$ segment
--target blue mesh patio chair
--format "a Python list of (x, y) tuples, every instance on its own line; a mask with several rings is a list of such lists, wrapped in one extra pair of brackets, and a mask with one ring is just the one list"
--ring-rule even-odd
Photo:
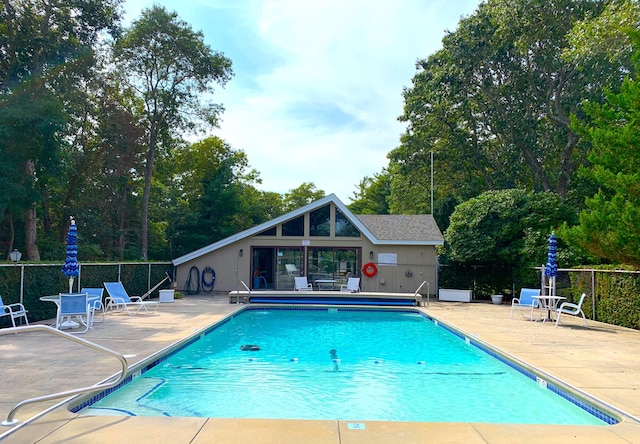
[(69, 331), (69, 333), (84, 333), (91, 327), (91, 310), (87, 293), (60, 293), (60, 303), (58, 308), (56, 324), (59, 329), (67, 327), (73, 328), (71, 322), (71, 318), (74, 317), (79, 321), (79, 326), (85, 326), (84, 330), (80, 331)]
[(103, 293), (104, 289), (97, 287), (93, 288), (89, 287), (83, 287), (80, 292), (88, 294), (89, 303), (91, 314), (91, 318), (90, 323), (92, 326), (95, 321), (95, 316), (96, 312), (101, 312), (102, 318), (100, 322), (104, 322), (105, 316), (103, 300)]
[(540, 302), (538, 299), (533, 298), (533, 296), (540, 296), (540, 289), (522, 288), (519, 297), (512, 299), (511, 312), (510, 318), (512, 319), (514, 308), (520, 308), (520, 314), (524, 317), (522, 310), (525, 309), (529, 312), (529, 317), (531, 321), (533, 321), (534, 315), (534, 310), (541, 307)]
[(119, 282), (105, 282), (104, 286), (107, 291), (108, 295), (105, 299), (105, 305), (107, 310), (115, 310), (119, 311), (124, 310), (130, 315), (136, 315), (143, 309), (145, 313), (154, 314), (159, 305), (159, 301), (143, 301), (142, 297), (138, 296), (129, 296), (122, 283), (118, 281)]

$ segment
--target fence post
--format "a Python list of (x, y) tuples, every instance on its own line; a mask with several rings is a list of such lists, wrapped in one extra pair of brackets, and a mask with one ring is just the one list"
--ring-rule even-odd
[(20, 286), (20, 303), (23, 304), (24, 304), (24, 264), (21, 264)]
[(596, 299), (595, 294), (596, 296), (595, 289), (595, 270), (591, 269), (591, 275), (592, 295), (592, 306), (593, 320), (597, 320), (596, 307)]

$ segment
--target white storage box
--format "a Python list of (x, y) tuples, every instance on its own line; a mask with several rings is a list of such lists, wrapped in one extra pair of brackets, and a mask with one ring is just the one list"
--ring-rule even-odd
[(472, 298), (472, 290), (444, 289), (439, 289), (439, 301), (471, 302)]
[(159, 290), (159, 302), (164, 303), (170, 303), (174, 302), (174, 294), (175, 290)]

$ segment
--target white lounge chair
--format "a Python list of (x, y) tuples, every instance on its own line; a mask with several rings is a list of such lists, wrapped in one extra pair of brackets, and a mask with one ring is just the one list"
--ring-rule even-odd
[(24, 318), (26, 325), (29, 325), (27, 314), (28, 313), (23, 304), (20, 303), (4, 304), (0, 295), (0, 317), (9, 316), (11, 320), (13, 327), (16, 327), (15, 319)]
[[(124, 288), (123, 283), (119, 282), (105, 282), (104, 286), (107, 291), (108, 295), (105, 299), (105, 306), (107, 310), (120, 310), (124, 309), (129, 315), (134, 315), (143, 310), (147, 313), (152, 314), (156, 311), (159, 305), (159, 301), (143, 301), (140, 296), (136, 296), (130, 297)], [(136, 308), (135, 312), (130, 311), (129, 308)]]
[(522, 316), (522, 309), (525, 309), (529, 311), (529, 317), (532, 322), (533, 318), (534, 309), (540, 308), (540, 304), (538, 299), (534, 299), (533, 296), (540, 296), (540, 289), (522, 288), (519, 297), (512, 299), (511, 313), (510, 318), (512, 319), (514, 308), (519, 307)]
[(307, 276), (302, 276), (304, 277), (295, 277), (294, 280), (294, 290), (297, 291), (313, 291), (312, 283), (308, 283)]
[(88, 295), (89, 302), (91, 314), (91, 326), (95, 321), (95, 315), (96, 311), (100, 311), (102, 314), (102, 319), (100, 322), (104, 322), (105, 314), (103, 300), (103, 293), (104, 289), (96, 287), (94, 288), (84, 287), (79, 291), (82, 293), (87, 293)]
[(360, 291), (359, 285), (360, 283), (360, 278), (351, 277), (349, 278), (348, 279), (347, 284), (343, 284), (339, 287), (341, 292), (346, 292), (355, 293)]
[(69, 333), (84, 333), (90, 328), (91, 324), (91, 307), (90, 307), (87, 293), (60, 293), (60, 303), (58, 307), (56, 323), (57, 328), (62, 329), (67, 323), (63, 320), (67, 318), (69, 324), (73, 323), (73, 327), (77, 326), (71, 321), (71, 317), (75, 316), (81, 324), (78, 325), (84, 325), (84, 330), (80, 331), (69, 331)]
[(566, 314), (576, 316), (580, 315), (583, 319), (585, 327), (589, 328), (588, 327), (587, 319), (581, 307), (582, 304), (586, 296), (586, 293), (583, 293), (580, 298), (578, 304), (567, 302), (563, 302), (557, 310), (557, 317), (555, 325), (557, 327), (559, 323), (560, 318), (562, 313)]
[(299, 275), (300, 274), (298, 269), (295, 264), (285, 264), (285, 268), (287, 273), (289, 277), (293, 278), (294, 277), (298, 277)]

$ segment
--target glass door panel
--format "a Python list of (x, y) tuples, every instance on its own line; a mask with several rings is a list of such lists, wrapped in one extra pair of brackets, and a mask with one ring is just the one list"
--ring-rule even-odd
[(277, 266), (276, 270), (275, 289), (282, 290), (294, 290), (294, 277), (302, 276), (302, 256), (303, 250), (300, 248), (276, 248), (276, 258)]

